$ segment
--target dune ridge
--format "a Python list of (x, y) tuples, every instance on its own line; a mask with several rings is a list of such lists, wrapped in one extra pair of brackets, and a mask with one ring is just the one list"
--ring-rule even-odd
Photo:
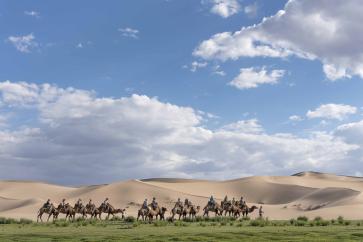
[[(0, 181), (0, 216), (7, 217), (36, 219), (37, 211), (48, 198), (57, 205), (64, 198), (71, 203), (75, 203), (79, 197), (86, 203), (90, 198), (98, 205), (107, 197), (115, 207), (128, 207), (127, 214), (135, 216), (138, 209), (145, 198), (151, 199), (155, 196), (160, 204), (170, 209), (178, 198), (188, 198), (195, 204), (203, 206), (207, 203), (207, 199), (211, 194), (220, 201), (226, 194), (231, 200), (234, 196), (238, 200), (242, 195), (249, 205), (263, 205), (266, 215), (271, 219), (288, 219), (302, 215), (310, 217), (321, 216), (328, 218), (334, 218), (341, 215), (349, 219), (363, 219), (363, 178), (358, 177), (344, 176), (314, 172), (303, 172), (288, 176), (256, 176), (224, 181), (219, 181), (172, 178), (157, 178), (121, 181), (109, 184), (75, 187), (70, 187), (31, 181)], [(257, 216), (257, 212), (251, 216)]]

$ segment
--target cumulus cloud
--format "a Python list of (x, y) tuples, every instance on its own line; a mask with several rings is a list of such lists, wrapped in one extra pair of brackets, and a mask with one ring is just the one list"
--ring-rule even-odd
[(190, 66), (190, 70), (191, 72), (195, 72), (199, 69), (202, 68), (207, 67), (208, 63), (207, 62), (203, 62), (193, 61)]
[(310, 119), (314, 118), (318, 118), (333, 119), (342, 120), (348, 116), (349, 115), (354, 114), (357, 112), (357, 108), (353, 106), (340, 104), (334, 104), (330, 103), (332, 104), (324, 104), (320, 106), (314, 110), (309, 110), (306, 115)]
[(118, 30), (122, 35), (122, 36), (136, 39), (140, 38), (138, 37), (139, 33), (139, 30), (128, 27), (126, 28), (119, 28)]
[(23, 53), (30, 53), (32, 49), (37, 47), (38, 45), (39, 44), (35, 41), (35, 37), (32, 32), (30, 34), (22, 36), (9, 36), (7, 39), (7, 41), (14, 45), (15, 48), (19, 51)]
[(289, 117), (289, 120), (292, 121), (296, 122), (301, 121), (304, 119), (300, 116), (296, 115), (293, 115)]
[[(134, 178), (171, 176), (219, 179), (239, 177), (243, 174), (288, 174), (303, 170), (323, 169), (334, 173), (338, 167), (340, 172), (350, 173), (355, 172), (354, 165), (346, 161), (347, 157), (361, 146), (343, 141), (342, 137), (329, 133), (312, 133), (303, 138), (288, 134), (267, 134), (260, 123), (255, 119), (238, 121), (215, 130), (205, 127), (205, 122), (209, 117), (203, 112), (193, 109), (159, 101), (158, 99), (136, 94), (122, 98), (98, 97), (95, 92), (71, 88), (62, 88), (49, 84), (35, 84), (24, 82), (13, 82), (7, 81), (0, 84), (0, 100), (2, 104), (0, 112), (11, 109), (17, 121), (11, 129), (0, 129), (0, 176), (4, 179), (38, 179), (70, 184), (99, 183), (123, 179)], [(34, 119), (30, 122), (21, 122), (22, 118), (29, 120), (29, 112)]]
[(230, 85), (235, 87), (239, 89), (246, 89), (255, 88), (263, 84), (274, 84), (278, 83), (278, 80), (284, 76), (285, 72), (284, 70), (273, 70), (269, 72), (267, 71), (265, 67), (260, 68), (256, 68), (250, 67), (252, 68), (244, 68), (240, 69), (240, 74), (232, 80), (229, 84)]
[(344, 77), (350, 77), (355, 74), (363, 78), (363, 52), (361, 45), (363, 38), (363, 34), (361, 34), (361, 27), (363, 6), (359, 0), (349, 0), (345, 1), (335, 0), (303, 1), (304, 0), (289, 0), (284, 9), (279, 11), (273, 16), (266, 18), (259, 24), (243, 28), (233, 33), (229, 32), (219, 33), (214, 35), (209, 39), (202, 42), (193, 52), (194, 55), (206, 59), (219, 59), (223, 61), (230, 59), (235, 60), (242, 57), (256, 57), (260, 56), (282, 58), (293, 55), (298, 57), (312, 60), (317, 59), (321, 61), (323, 65), (323, 69), (328, 79), (335, 80)]
[(238, 0), (203, 0), (205, 1), (202, 0), (202, 3), (206, 3), (211, 5), (211, 9), (210, 10), (211, 12), (220, 16), (224, 18), (227, 18), (231, 16), (240, 12), (241, 8), (240, 4), (239, 4)]

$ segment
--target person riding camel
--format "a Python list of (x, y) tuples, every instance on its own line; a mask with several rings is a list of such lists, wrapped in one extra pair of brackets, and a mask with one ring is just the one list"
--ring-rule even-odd
[(187, 208), (191, 205), (189, 205), (189, 201), (187, 197), (184, 202), (184, 206), (186, 206)]
[(157, 204), (156, 199), (154, 196), (153, 199), (151, 203), (151, 207), (155, 210), (158, 206), (158, 202)]
[(183, 206), (183, 204), (180, 198), (178, 198), (177, 202), (175, 204), (174, 208), (178, 208), (178, 207), (182, 208)]
[(213, 197), (214, 196), (211, 196), (208, 202), (208, 206), (214, 208), (215, 206), (215, 201)]
[(234, 196), (231, 203), (231, 205), (235, 205), (236, 203)]
[(92, 203), (92, 199), (89, 199), (89, 201), (87, 205), (86, 204), (86, 208), (90, 209), (90, 208), (94, 207), (94, 204)]
[(243, 197), (241, 196), (239, 203), (239, 204), (241, 207), (244, 203)]
[(228, 196), (227, 195), (224, 197), (223, 204), (227, 204), (228, 202)]
[(82, 200), (80, 199), (78, 199), (75, 205), (75, 207), (81, 207), (82, 205)]
[(107, 198), (103, 201), (102, 205), (106, 207), (104, 208), (108, 208), (109, 205), (108, 200), (110, 200), (106, 197)]
[(63, 198), (61, 204), (62, 207), (65, 207), (66, 204), (65, 203), (66, 199)]
[(43, 208), (50, 208), (51, 204), (50, 199), (47, 199), (46, 203), (43, 204)]
[(145, 210), (149, 211), (148, 202), (146, 198), (144, 201), (141, 209), (147, 209)]

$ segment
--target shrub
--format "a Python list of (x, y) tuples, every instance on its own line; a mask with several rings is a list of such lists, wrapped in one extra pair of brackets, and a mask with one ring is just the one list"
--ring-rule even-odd
[(165, 221), (156, 221), (153, 223), (155, 227), (163, 227), (168, 225), (169, 224)]
[(20, 224), (31, 224), (34, 222), (32, 220), (24, 218), (21, 218), (19, 221)]
[(336, 220), (335, 219), (331, 219), (331, 223), (332, 225), (335, 224)]
[(206, 223), (202, 222), (201, 222), (198, 224), (202, 227), (206, 227)]
[(322, 217), (318, 216), (314, 218), (314, 221), (317, 222), (318, 221), (322, 221), (323, 220)]
[(263, 227), (269, 224), (269, 223), (267, 219), (265, 220), (266, 219), (256, 218), (258, 219), (251, 220), (249, 224), (251, 225), (249, 226), (256, 226)]
[(337, 219), (338, 223), (342, 225), (343, 223), (344, 225), (344, 218), (341, 216), (340, 215)]
[(125, 218), (125, 222), (130, 223), (134, 223), (136, 220), (136, 218), (132, 216), (128, 216)]
[(222, 221), (220, 224), (220, 226), (226, 226), (227, 224), (227, 222), (226, 221)]
[(320, 223), (321, 226), (327, 226), (331, 223), (327, 220), (322, 220)]
[(345, 221), (344, 224), (345, 225), (347, 226), (351, 224), (351, 222), (349, 221)]
[(304, 220), (296, 220), (294, 225), (297, 226), (304, 226), (308, 223)]
[(299, 221), (303, 221), (307, 222), (309, 220), (308, 217), (304, 216), (300, 216), (296, 219)]

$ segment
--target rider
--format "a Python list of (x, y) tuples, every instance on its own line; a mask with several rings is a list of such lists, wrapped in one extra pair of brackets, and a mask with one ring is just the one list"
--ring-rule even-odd
[(108, 200), (109, 200), (107, 196), (106, 198), (103, 202), (102, 204), (107, 208), (109, 205)]
[(228, 198), (227, 194), (224, 198), (223, 202), (226, 203), (228, 202)]
[(143, 209), (149, 210), (147, 199), (148, 198), (146, 198), (143, 203), (142, 208)]
[(178, 207), (182, 208), (183, 206), (183, 204), (180, 198), (178, 198), (177, 202), (175, 204), (174, 208), (178, 208)]
[(88, 208), (92, 208), (94, 206), (92, 202), (92, 199), (89, 199), (89, 201), (87, 205), (85, 206)]
[(80, 206), (78, 207), (82, 206), (82, 200), (80, 199), (79, 198), (75, 205), (75, 207)]
[(65, 202), (66, 200), (67, 199), (63, 198), (61, 204), (64, 208), (65, 205)]
[(155, 210), (158, 206), (158, 202), (157, 204), (156, 199), (154, 196), (153, 199), (151, 203), (151, 207)]
[(234, 196), (231, 203), (231, 205), (235, 205), (236, 203)]
[(214, 207), (215, 205), (215, 201), (212, 195), (209, 200), (208, 204), (210, 207)]
[(50, 199), (48, 199), (46, 203), (43, 204), (44, 209), (45, 208), (49, 208), (51, 204)]
[(184, 206), (189, 207), (190, 206), (188, 198), (186, 198), (184, 202)]
[(243, 196), (241, 196), (239, 203), (239, 204), (241, 207), (244, 203)]

